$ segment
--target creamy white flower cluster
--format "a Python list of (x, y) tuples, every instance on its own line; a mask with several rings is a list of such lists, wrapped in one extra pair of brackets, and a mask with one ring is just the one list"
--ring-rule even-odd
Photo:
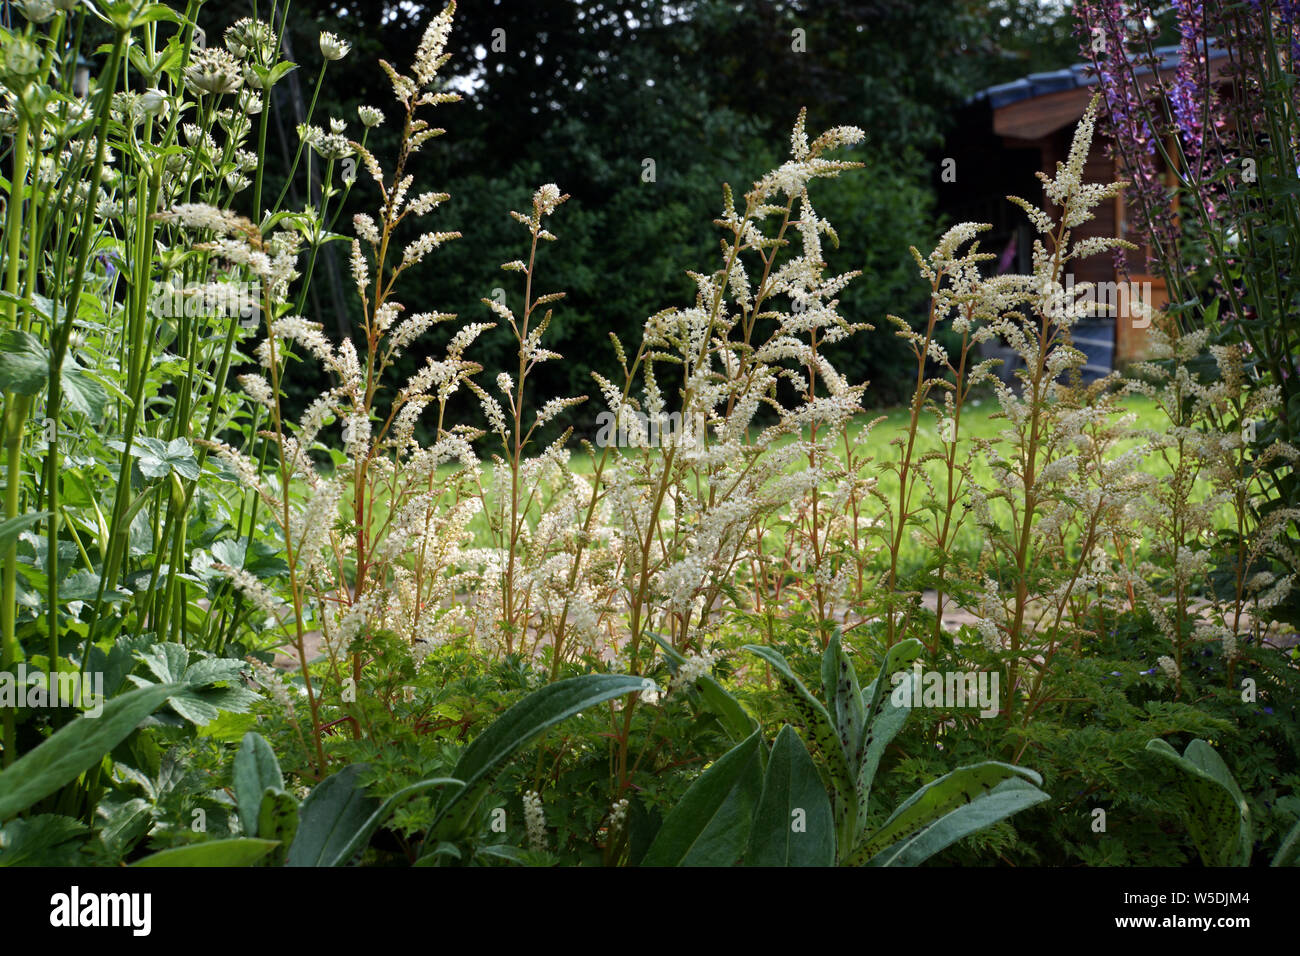
[(680, 665), (670, 681), (669, 693), (694, 685), (701, 677), (708, 675), (720, 656), (720, 652), (714, 651), (703, 651), (688, 655)]
[(524, 810), (526, 832), (530, 847), (534, 850), (541, 851), (546, 850), (546, 823), (544, 809), (539, 794), (533, 790), (527, 790), (522, 799)]

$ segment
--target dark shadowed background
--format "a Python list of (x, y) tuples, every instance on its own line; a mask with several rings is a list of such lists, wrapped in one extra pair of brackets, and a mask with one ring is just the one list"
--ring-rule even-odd
[[(525, 233), (507, 213), (525, 209), (535, 187), (553, 181), (573, 197), (550, 221), (559, 238), (541, 257), (541, 288), (569, 293), (557, 309), (548, 343), (567, 359), (538, 368), (535, 395), (593, 394), (592, 368), (612, 375), (616, 366), (606, 333), (613, 330), (633, 349), (646, 317), (668, 306), (690, 304), (694, 289), (684, 271), (715, 269), (722, 181), (742, 190), (783, 158), (798, 109), (808, 107), (810, 132), (845, 123), (865, 128), (868, 140), (850, 153), (867, 169), (819, 186), (812, 199), (842, 238), (830, 267), (864, 271), (842, 296), (844, 317), (877, 325), (878, 332), (853, 338), (834, 358), (843, 372), (872, 382), (873, 405), (898, 400), (901, 347), (884, 322), (886, 312), (914, 316), (925, 301), (907, 246), (930, 250), (942, 229), (936, 169), (955, 108), (977, 89), (1078, 59), (1069, 8), (1059, 3), (928, 0), (725, 1), (721, 0), (566, 2), (562, 0), (465, 0), (458, 9), (445, 73), (464, 94), (463, 102), (438, 108), (432, 119), (448, 133), (426, 146), (415, 168), (416, 188), (450, 192), (452, 200), (424, 221), (424, 227), (465, 233), (406, 275), (397, 296), (411, 311), (456, 311), (464, 321), (491, 319), (480, 299), (503, 287), (512, 306), (521, 302), (519, 275), (500, 272), (499, 263), (526, 255)], [(274, 196), (298, 142), (295, 126), (306, 113), (321, 60), (318, 32), (329, 29), (354, 44), (347, 58), (330, 64), (312, 120), (319, 127), (338, 116), (359, 139), (358, 104), (378, 106), (389, 118), (368, 140), (382, 162), (395, 155), (398, 115), (379, 58), (407, 67), (427, 21), (441, 6), (294, 0), (285, 42), (299, 69), (277, 88), (272, 123), (267, 191)], [(359, 310), (347, 271), (346, 244), (333, 242), (313, 281), (309, 309), (333, 334), (354, 327)], [(492, 374), (515, 363), (508, 334), (490, 334), (478, 342), (472, 355)], [(204, 5), (200, 19), (211, 38), (254, 8), (239, 2)], [(378, 196), (363, 170), (339, 226), (349, 233), (352, 212), (373, 211)], [(568, 423), (588, 432), (599, 409), (595, 402), (573, 409)], [(405, 358), (413, 366), (439, 351), (445, 327)], [(291, 192), (299, 206), (309, 200), (302, 171)], [(645, 160), (654, 160), (654, 182), (644, 182)]]

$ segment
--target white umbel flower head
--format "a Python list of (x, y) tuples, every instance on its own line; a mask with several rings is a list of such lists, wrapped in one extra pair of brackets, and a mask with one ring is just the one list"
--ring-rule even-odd
[(165, 117), (168, 112), (170, 101), (166, 93), (156, 88), (150, 88), (141, 95), (137, 104), (144, 113), (152, 116)]
[(186, 85), (192, 92), (215, 95), (235, 93), (243, 86), (243, 76), (241, 67), (234, 57), (224, 49), (212, 47), (195, 51), (185, 72)]
[(328, 61), (337, 61), (343, 59), (350, 51), (351, 45), (332, 32), (322, 31), (319, 37), (319, 47), (322, 54)]
[(26, 19), (35, 24), (42, 24), (51, 19), (55, 11), (54, 4), (48, 0), (26, 0), (18, 4)]

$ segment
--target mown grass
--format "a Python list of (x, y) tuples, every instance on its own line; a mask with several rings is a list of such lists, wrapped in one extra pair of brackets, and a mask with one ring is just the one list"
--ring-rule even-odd
[[(879, 490), (892, 501), (898, 496), (897, 475), (882, 467), (884, 463), (897, 460), (901, 450), (890, 442), (906, 433), (910, 418), (909, 409), (901, 406), (864, 413), (849, 426), (850, 437), (855, 438), (868, 423), (878, 419), (865, 443), (865, 448), (877, 464), (863, 472), (877, 477)], [(1001, 447), (1000, 434), (1007, 426), (1006, 421), (998, 416), (999, 406), (991, 396), (969, 402), (962, 414), (962, 440), (970, 455), (967, 464), (975, 481), (987, 488), (993, 485), (992, 471), (984, 457), (976, 453), (974, 438), (986, 439)], [(1164, 416), (1153, 402), (1137, 395), (1124, 400), (1124, 409), (1136, 415), (1135, 427), (1157, 429), (1163, 428)], [(927, 546), (909, 537), (903, 541), (900, 553), (900, 571), (906, 574), (922, 569), (933, 560)], [(933, 417), (925, 413), (918, 428), (914, 458), (942, 447)], [(955, 551), (971, 561), (977, 557), (982, 545), (982, 533), (968, 521), (955, 541)], [(589, 477), (594, 473), (596, 462), (589, 452), (579, 446), (574, 448), (570, 462), (574, 473)], [(491, 541), (486, 517), (480, 513), (470, 524), (477, 546), (490, 546)], [(1168, 471), (1163, 461), (1154, 455), (1144, 460), (1141, 468), (1158, 476)], [(484, 461), (482, 480), (486, 488), (490, 480), (493, 462)], [(1140, 442), (1135, 439), (1119, 445), (1117, 450), (1127, 450)], [(777, 445), (795, 440), (792, 435), (778, 440)], [(843, 440), (836, 443), (837, 454), (843, 454)], [(456, 467), (448, 465), (444, 473), (450, 475)]]

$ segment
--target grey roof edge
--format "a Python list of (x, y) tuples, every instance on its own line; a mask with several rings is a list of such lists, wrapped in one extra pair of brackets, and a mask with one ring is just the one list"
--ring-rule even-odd
[[(1092, 63), (1080, 62), (1059, 70), (1031, 74), (1016, 80), (991, 86), (977, 92), (967, 99), (963, 106), (987, 101), (992, 108), (997, 109), (1020, 101), (1054, 93), (1097, 85), (1097, 78), (1093, 73)], [(1159, 67), (1162, 71), (1176, 69), (1181, 59), (1180, 45), (1158, 47), (1153, 52), (1160, 58)], [(1210, 42), (1209, 59), (1217, 59), (1228, 55), (1226, 51)], [(1151, 73), (1151, 66), (1143, 64), (1134, 71), (1138, 75)]]

